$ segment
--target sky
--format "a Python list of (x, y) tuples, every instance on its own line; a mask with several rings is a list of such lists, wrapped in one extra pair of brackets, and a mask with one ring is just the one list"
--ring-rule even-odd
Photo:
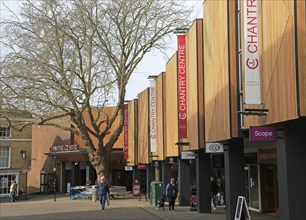
[[(147, 79), (149, 75), (158, 75), (165, 71), (166, 64), (175, 52), (176, 50), (176, 43), (177, 43), (175, 34), (174, 33), (172, 39), (170, 43), (172, 48), (166, 51), (167, 57), (163, 54), (153, 51), (149, 52), (140, 63), (136, 70), (130, 79), (126, 89), (127, 89), (126, 100), (131, 100), (137, 98), (137, 95), (144, 90), (149, 87), (149, 79)], [(192, 18), (194, 19), (203, 17), (202, 10), (202, 6), (203, 0), (188, 0), (187, 4), (195, 8), (193, 15), (192, 13)]]
[[(127, 91), (126, 95), (125, 100), (132, 100), (136, 98), (138, 94), (144, 90), (149, 87), (149, 79), (147, 79), (149, 75), (159, 75), (160, 73), (165, 71), (166, 64), (175, 52), (176, 50), (176, 36), (174, 33), (169, 43), (171, 45), (171, 49), (165, 51), (166, 55), (159, 52), (153, 50), (148, 53), (140, 63), (137, 68), (132, 75), (127, 85), (126, 91)], [(203, 17), (202, 10), (202, 6), (203, 0), (185, 0), (187, 5), (194, 8), (194, 11), (192, 15), (192, 19), (201, 18)], [(18, 10), (16, 5), (22, 1), (20, 0), (0, 0), (0, 17), (4, 17), (8, 10), (3, 5), (3, 3), (9, 7), (9, 8), (14, 10)]]

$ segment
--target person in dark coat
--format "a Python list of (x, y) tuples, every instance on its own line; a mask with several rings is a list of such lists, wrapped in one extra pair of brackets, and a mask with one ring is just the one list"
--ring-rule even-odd
[(166, 189), (166, 194), (169, 200), (169, 208), (170, 212), (172, 210), (176, 210), (174, 209), (175, 205), (175, 201), (177, 197), (178, 191), (177, 185), (174, 178), (171, 178), (170, 183), (167, 184)]
[(108, 195), (110, 192), (108, 183), (106, 181), (104, 176), (101, 177), (101, 182), (99, 182), (98, 186), (98, 190), (99, 200), (102, 207), (102, 210), (106, 209), (105, 208), (105, 200), (106, 200)]
[(216, 210), (217, 202), (217, 195), (219, 187), (218, 186), (214, 178), (212, 176), (211, 179), (211, 195), (213, 203), (213, 207), (214, 205), (213, 209)]

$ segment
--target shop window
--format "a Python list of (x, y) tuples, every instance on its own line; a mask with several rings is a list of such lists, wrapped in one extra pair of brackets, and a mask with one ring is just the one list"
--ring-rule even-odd
[(4, 146), (0, 147), (0, 168), (9, 168), (10, 166), (10, 147), (6, 146), (2, 147)]
[(85, 170), (86, 168), (86, 162), (82, 162), (84, 161), (80, 162), (79, 170), (80, 169), (81, 170)]
[(257, 164), (257, 153), (255, 152), (253, 153), (246, 153), (244, 154), (244, 158), (245, 164)]
[(72, 162), (65, 162), (65, 170), (72, 170)]
[(16, 173), (2, 173), (4, 174), (0, 174), (0, 195), (8, 195), (9, 193), (10, 188), (11, 184), (12, 179), (13, 180), (16, 180), (18, 185), (18, 174)]

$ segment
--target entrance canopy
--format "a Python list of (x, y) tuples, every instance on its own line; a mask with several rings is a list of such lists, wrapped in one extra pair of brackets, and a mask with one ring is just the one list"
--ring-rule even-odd
[(83, 148), (80, 148), (79, 145), (75, 144), (76, 145), (69, 145), (53, 146), (50, 148), (50, 152), (46, 153), (45, 154), (52, 157), (56, 157), (57, 160), (68, 162), (79, 161), (88, 161), (88, 155), (87, 151)]

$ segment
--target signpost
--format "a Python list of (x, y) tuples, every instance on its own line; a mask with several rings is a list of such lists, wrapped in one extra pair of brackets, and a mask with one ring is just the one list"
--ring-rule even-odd
[(243, 196), (238, 196), (237, 204), (236, 207), (235, 216), (234, 220), (240, 220), (243, 213), (244, 218), (243, 219), (247, 220), (251, 220), (251, 219), (248, 209), (245, 197)]
[(223, 143), (215, 142), (213, 143), (206, 143), (206, 148), (205, 146), (206, 153), (222, 153), (224, 152), (224, 148)]
[(184, 151), (182, 152), (181, 153), (181, 158), (182, 160), (187, 159), (191, 160), (189, 159), (195, 159), (195, 152), (191, 151)]
[(267, 142), (272, 141), (276, 141), (277, 139), (277, 131), (274, 127), (264, 126), (250, 126), (249, 137), (250, 142), (266, 141)]
[(125, 171), (133, 171), (133, 167), (131, 166), (125, 166)]
[(141, 187), (140, 183), (136, 182), (138, 183), (133, 183), (132, 188), (133, 188), (132, 191), (134, 196), (139, 196), (140, 195)]

